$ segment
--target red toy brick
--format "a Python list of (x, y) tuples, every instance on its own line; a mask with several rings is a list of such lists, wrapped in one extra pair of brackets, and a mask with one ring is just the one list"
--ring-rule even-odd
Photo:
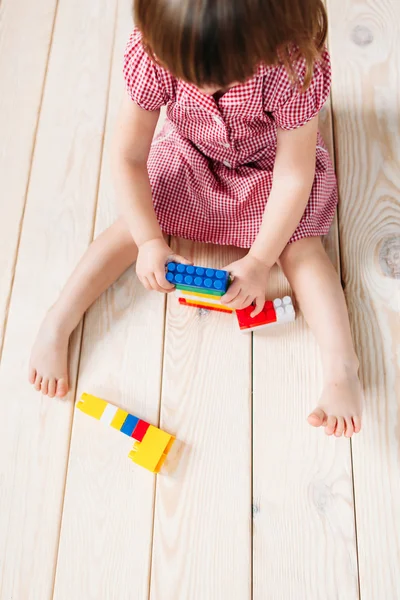
[(267, 301), (264, 306), (260, 314), (253, 318), (249, 317), (254, 310), (256, 308), (252, 305), (244, 309), (238, 310), (236, 312), (237, 317), (240, 329), (242, 330), (264, 325), (276, 322), (277, 320), (276, 312), (272, 301)]
[(131, 437), (140, 442), (141, 442), (146, 432), (149, 427), (149, 423), (139, 420), (134, 430), (131, 435)]

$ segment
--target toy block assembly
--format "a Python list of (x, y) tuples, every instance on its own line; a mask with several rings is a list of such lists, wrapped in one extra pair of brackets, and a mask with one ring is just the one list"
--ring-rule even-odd
[[(176, 286), (176, 294), (180, 304), (191, 307), (226, 313), (234, 313), (234, 309), (221, 303), (220, 299), (226, 292), (230, 283), (230, 274), (226, 271), (171, 262), (167, 266), (166, 279)], [(256, 307), (250, 306), (245, 309), (236, 311), (237, 320), (241, 331), (250, 332), (275, 324), (281, 324), (295, 321), (295, 313), (291, 298), (287, 295), (282, 299), (278, 298), (273, 301), (266, 302), (261, 313), (253, 318), (249, 317)]]
[(90, 416), (91, 416), (120, 431), (135, 441), (132, 451), (129, 453), (129, 457), (132, 461), (154, 473), (158, 473), (168, 454), (173, 444), (175, 437), (111, 404), (104, 400), (89, 394), (83, 393), (76, 406), (80, 410)]
[(250, 315), (254, 311), (255, 307), (251, 306), (241, 310), (237, 310), (236, 313), (240, 331), (245, 332), (249, 332), (260, 329), (275, 324), (281, 324), (291, 322), (295, 320), (295, 313), (292, 301), (289, 296), (285, 296), (282, 300), (278, 298), (273, 301), (267, 301), (264, 306), (262, 311), (252, 319)]
[(179, 299), (179, 303), (184, 305), (198, 308), (202, 308), (213, 311), (229, 313), (234, 312), (231, 308), (222, 304), (219, 299), (225, 294), (229, 285), (229, 274), (227, 271), (183, 264), (171, 262), (167, 266), (166, 279), (176, 286), (176, 293)]

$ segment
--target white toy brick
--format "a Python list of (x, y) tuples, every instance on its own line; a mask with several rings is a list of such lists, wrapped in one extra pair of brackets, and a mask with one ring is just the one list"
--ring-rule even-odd
[(110, 425), (118, 409), (118, 407), (114, 405), (108, 403), (101, 417), (100, 416), (100, 421), (106, 424), (106, 425)]

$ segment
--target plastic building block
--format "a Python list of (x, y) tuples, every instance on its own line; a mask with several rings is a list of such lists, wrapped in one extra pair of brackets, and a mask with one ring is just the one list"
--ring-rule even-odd
[(163, 431), (151, 425), (150, 425), (147, 430), (142, 442), (135, 442), (134, 446), (129, 455), (130, 459), (137, 464), (153, 472), (158, 473), (167, 455), (173, 444), (174, 438)]
[(127, 412), (123, 410), (118, 408), (113, 419), (110, 424), (111, 426), (112, 427), (120, 431), (124, 424), (128, 416)]
[(77, 403), (76, 407), (86, 414), (111, 426), (119, 430), (135, 440), (134, 446), (129, 456), (135, 463), (142, 466), (155, 473), (158, 473), (167, 455), (173, 444), (175, 437), (155, 427), (100, 398), (84, 393), (81, 398)]
[(275, 309), (272, 301), (267, 301), (264, 306), (262, 312), (254, 318), (251, 318), (250, 314), (254, 311), (255, 307), (252, 305), (244, 309), (238, 310), (236, 312), (240, 330), (252, 331), (255, 328), (276, 322), (277, 320)]
[[(81, 400), (77, 403), (77, 407), (83, 412), (99, 420), (100, 420), (105, 411), (109, 404), (104, 400), (88, 394), (82, 394)], [(114, 415), (118, 407), (112, 407), (116, 409), (115, 410)]]
[[(185, 291), (193, 293), (197, 293), (206, 292), (203, 288), (202, 288), (187, 286), (176, 284), (176, 289), (181, 291)], [(211, 290), (207, 290), (207, 295), (208, 296), (221, 297), (227, 292), (223, 291)]]
[(142, 441), (146, 433), (146, 432), (150, 425), (146, 422), (141, 420), (140, 419), (136, 427), (131, 436), (132, 437), (136, 440), (140, 442)]
[(230, 314), (234, 311), (231, 309), (227, 309), (222, 306), (219, 307), (218, 305), (214, 304), (201, 303), (197, 303), (193, 301), (188, 301), (184, 298), (179, 298), (179, 302), (180, 304), (196, 308), (203, 308), (207, 310), (226, 313)]
[[(194, 305), (201, 308), (205, 308), (209, 310), (213, 309), (222, 312), (228, 312), (230, 313), (234, 312), (233, 309), (228, 306), (223, 304), (214, 296), (207, 296), (203, 294), (193, 294), (177, 290), (175, 293), (178, 297), (181, 304)], [(185, 301), (183, 302), (180, 301), (181, 299)]]
[(118, 407), (110, 404), (107, 404), (103, 413), (101, 416), (101, 421), (107, 425), (111, 425), (112, 422), (118, 410)]
[(210, 301), (221, 303), (220, 299), (224, 293), (201, 293), (196, 291), (192, 291), (189, 289), (181, 289), (177, 288), (174, 294), (178, 297), (190, 297), (195, 298), (198, 300), (202, 300), (206, 299), (206, 301), (212, 300)]
[(132, 415), (128, 414), (124, 423), (120, 430), (121, 432), (130, 437), (132, 437), (132, 435), (139, 421), (140, 420), (136, 417)]
[(295, 312), (292, 300), (289, 296), (285, 296), (282, 300), (278, 298), (274, 300), (274, 307), (276, 312), (277, 318), (277, 323), (286, 323), (291, 322), (295, 320)]
[(182, 289), (195, 288), (199, 291), (204, 290), (206, 291), (211, 290), (225, 293), (229, 284), (229, 274), (227, 271), (190, 265), (185, 265), (178, 263), (170, 262), (167, 266), (166, 280)]
[(287, 296), (282, 299), (278, 298), (273, 301), (267, 301), (264, 306), (262, 312), (253, 318), (250, 316), (254, 309), (254, 306), (250, 306), (245, 309), (237, 310), (236, 313), (240, 330), (243, 331), (249, 332), (263, 328), (270, 325), (290, 322), (295, 320), (295, 313), (291, 298)]

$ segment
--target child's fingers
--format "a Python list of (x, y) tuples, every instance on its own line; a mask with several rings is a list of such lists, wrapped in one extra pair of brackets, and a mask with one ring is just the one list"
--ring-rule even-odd
[(234, 309), (235, 310), (240, 310), (244, 308), (246, 304), (245, 304), (248, 298), (249, 298), (242, 290), (234, 300), (229, 303), (229, 307)]
[(240, 309), (244, 309), (248, 307), (253, 303), (254, 299), (254, 297), (247, 295), (242, 303), (240, 307)]
[(193, 263), (193, 262), (188, 260), (182, 256), (180, 255), (174, 254), (168, 258), (168, 262), (175, 262), (187, 265), (192, 265)]
[(143, 286), (144, 286), (146, 290), (151, 291), (152, 289), (152, 288), (147, 278), (143, 276), (144, 277), (139, 277), (139, 279)]
[(159, 285), (157, 281), (154, 273), (152, 273), (147, 276), (147, 277), (151, 287), (151, 289), (159, 292), (166, 293), (166, 291), (163, 287)]
[(239, 295), (241, 291), (241, 286), (239, 280), (236, 280), (230, 285), (228, 290), (220, 299), (223, 304), (229, 304), (235, 300), (236, 300)]
[(262, 312), (265, 302), (265, 298), (262, 296), (258, 296), (257, 298), (256, 296), (255, 303), (256, 307), (254, 311), (250, 314), (251, 318), (253, 318)]
[(170, 292), (174, 290), (175, 286), (166, 280), (165, 273), (164, 271), (156, 271), (155, 274), (155, 278), (157, 283), (164, 292)]

